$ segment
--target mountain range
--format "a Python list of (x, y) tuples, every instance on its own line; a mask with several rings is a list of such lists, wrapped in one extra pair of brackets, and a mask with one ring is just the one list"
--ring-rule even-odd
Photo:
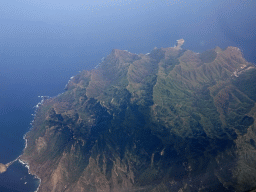
[(177, 191), (181, 192), (208, 191), (245, 191), (256, 187), (256, 67), (245, 60), (241, 51), (235, 47), (227, 47), (224, 51), (220, 47), (200, 53), (175, 47), (155, 48), (148, 54), (134, 54), (127, 51), (114, 49), (95, 69), (88, 71), (82, 71), (68, 82), (65, 92), (55, 97), (46, 99), (37, 109), (32, 129), (26, 135), (27, 145), (20, 159), (29, 164), (31, 173), (36, 175), (42, 180), (38, 192), (126, 192), (130, 191), (143, 192), (160, 192)]

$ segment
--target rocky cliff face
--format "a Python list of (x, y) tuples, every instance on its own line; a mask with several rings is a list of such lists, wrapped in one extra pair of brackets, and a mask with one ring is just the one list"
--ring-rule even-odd
[(183, 191), (243, 191), (248, 190), (256, 186), (256, 83), (256, 68), (245, 60), (238, 48), (228, 47), (225, 51), (218, 48), (198, 54), (191, 51), (172, 48), (155, 49), (149, 54), (134, 54), (120, 50), (114, 50), (100, 65), (97, 69), (82, 72), (71, 80), (68, 84), (65, 92), (57, 97), (46, 100), (37, 111), (32, 130), (27, 135), (27, 146), (21, 159), (29, 163), (31, 172), (39, 176), (42, 180), (39, 191), (44, 192), (76, 192), (80, 191), (113, 192), (138, 191), (142, 192)]

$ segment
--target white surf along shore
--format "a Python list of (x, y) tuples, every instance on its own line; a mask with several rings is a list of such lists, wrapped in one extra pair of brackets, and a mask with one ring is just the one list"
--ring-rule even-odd
[[(29, 163), (24, 160), (20, 160), (22, 159), (20, 158), (22, 155), (22, 154), (19, 156), (14, 160), (4, 165), (6, 167), (6, 171), (7, 170), (9, 166), (10, 166), (17, 161), (23, 165), (28, 169), (28, 173), (32, 175), (37, 179), (39, 180), (39, 184), (37, 190), (34, 192), (38, 192), (39, 188), (40, 188), (41, 180), (37, 175), (31, 173), (30, 170)], [(44, 102), (45, 100), (51, 98), (48, 96), (37, 96), (42, 99), (41, 100), (35, 107), (34, 105), (35, 110), (33, 114), (30, 114), (34, 117), (35, 117), (38, 109)], [(27, 133), (30, 132), (33, 127), (34, 119), (30, 122), (31, 127), (30, 127), (29, 131), (23, 135), (23, 139), (25, 140), (25, 146), (22, 153), (24, 152), (27, 147), (27, 142), (28, 144), (27, 140), (26, 135), (27, 137)], [(69, 81), (68, 83), (75, 77), (73, 76), (72, 76)], [(61, 93), (56, 96), (56, 97), (62, 94), (64, 93)]]
[[(30, 169), (28, 162), (27, 162), (23, 160), (20, 159), (21, 155), (19, 156), (14, 160), (4, 165), (3, 163), (2, 165), (4, 169), (5, 167), (5, 170), (0, 173), (2, 173), (6, 171), (7, 171), (8, 167), (9, 167), (14, 163), (17, 161), (22, 164), (28, 169), (28, 173), (32, 175), (37, 179), (39, 180), (39, 184), (37, 190), (34, 192), (38, 192), (41, 182), (41, 180), (37, 175), (33, 174), (31, 174)], [(34, 106), (35, 110), (34, 114), (31, 115), (35, 116), (37, 111), (37, 110), (40, 106), (41, 105), (42, 105), (45, 99), (50, 98), (47, 96), (37, 96), (41, 98), (41, 100), (35, 107)], [(30, 129), (25, 135), (24, 133), (23, 138), (25, 141), (25, 146), (22, 153), (24, 152), (24, 151), (27, 147), (27, 140), (26, 136), (27, 134), (33, 127), (33, 124), (34, 120), (32, 120), (31, 124), (30, 122), (31, 127)]]
[[(24, 166), (28, 169), (28, 173), (32, 175), (37, 179), (39, 180), (39, 185), (36, 191), (34, 192), (38, 192), (41, 182), (41, 180), (37, 175), (33, 174), (31, 174), (30, 170), (29, 163), (25, 161), (20, 159), (21, 155), (18, 158), (11, 162), (10, 161), (10, 166), (13, 163), (18, 160), (19, 162), (20, 163), (24, 165), (26, 165)], [(50, 98), (47, 96), (37, 96), (41, 98), (41, 100), (35, 107), (34, 105), (35, 110), (34, 114), (31, 115), (35, 117), (36, 115), (37, 109), (43, 104), (44, 100)], [(33, 126), (34, 118), (30, 124), (31, 126), (30, 130), (25, 134), (24, 134), (23, 138), (25, 141), (25, 146), (23, 150), (24, 153), (24, 151), (27, 147), (27, 140), (26, 136), (28, 132), (33, 128)]]
[[(35, 110), (34, 114), (31, 115), (35, 117), (37, 112), (37, 109), (42, 105), (46, 98), (47, 99), (50, 97), (48, 96), (37, 96), (41, 98), (41, 100), (35, 107), (34, 106)], [(16, 160), (19, 160), (20, 163), (24, 165), (26, 165), (24, 166), (28, 169), (28, 173), (31, 174), (30, 170), (29, 163), (25, 161), (20, 159), (21, 154)], [(28, 132), (33, 128), (33, 126), (34, 118), (30, 124), (31, 126), (30, 130), (25, 134), (24, 134), (23, 138), (25, 141), (25, 146), (23, 150), (23, 153), (27, 147), (27, 140), (26, 136)], [(37, 190), (34, 192), (38, 192), (41, 182), (41, 180), (37, 175), (33, 174), (34, 177), (39, 180), (39, 184)]]

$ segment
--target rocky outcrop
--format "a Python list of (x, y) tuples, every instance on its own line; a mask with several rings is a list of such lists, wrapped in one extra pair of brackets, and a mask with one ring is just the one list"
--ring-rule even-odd
[(180, 50), (182, 45), (184, 44), (185, 40), (184, 39), (181, 39), (177, 40), (177, 41), (175, 49)]

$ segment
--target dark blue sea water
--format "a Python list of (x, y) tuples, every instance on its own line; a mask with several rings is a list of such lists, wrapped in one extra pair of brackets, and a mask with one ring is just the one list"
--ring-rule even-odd
[[(24, 134), (30, 130), (31, 126), (30, 124), (33, 119), (33, 115), (35, 112), (35, 107), (41, 100), (40, 96), (55, 96), (64, 91), (64, 88), (71, 76), (78, 74), (80, 69), (91, 69), (93, 65), (87, 62), (96, 58), (91, 57), (91, 60), (78, 56), (74, 53), (74, 57), (67, 57), (57, 56), (49, 57), (49, 55), (52, 50), (46, 50), (46, 48), (37, 48), (37, 51), (49, 51), (43, 55), (34, 55), (33, 51), (36, 51), (25, 47), (13, 47), (2, 50), (0, 58), (0, 64), (1, 68), (0, 73), (0, 148), (0, 162), (5, 164), (14, 160), (21, 154), (25, 146), (25, 142), (23, 138)], [(17, 162), (8, 169), (6, 173), (0, 175), (0, 192), (19, 191), (34, 191), (37, 189), (39, 181), (32, 176), (28, 174), (28, 169), (23, 165)], [(20, 52), (27, 52), (23, 55), (19, 55)], [(21, 178), (27, 178), (25, 180)]]
[[(148, 53), (155, 47), (170, 47), (174, 45), (177, 39), (185, 38), (184, 48), (199, 52), (219, 46), (223, 48), (230, 46), (238, 46), (249, 61), (256, 63), (256, 41), (255, 37), (256, 25), (256, 1), (231, 0), (191, 0), (177, 1), (167, 0), (159, 1), (139, 0), (100, 1), (53, 1), (47, 0), (42, 2), (36, 1), (2, 0), (0, 4), (0, 129), (0, 163), (7, 163), (17, 158), (22, 152), (25, 145), (23, 136), (31, 128), (29, 123), (33, 120), (34, 106), (42, 99), (37, 96), (55, 96), (64, 91), (64, 88), (70, 77), (85, 69), (92, 69), (106, 56), (114, 49), (122, 49), (137, 53)], [(27, 168), (17, 162), (10, 167), (6, 173), (0, 175), (0, 191), (7, 192), (36, 191), (39, 180), (28, 174)]]
[(40, 182), (40, 181), (33, 176), (28, 173), (28, 169), (25, 166), (18, 162), (16, 162), (11, 166), (9, 167), (8, 171), (0, 175), (0, 179), (1, 183), (0, 190), (2, 192), (32, 192), (36, 191)]

